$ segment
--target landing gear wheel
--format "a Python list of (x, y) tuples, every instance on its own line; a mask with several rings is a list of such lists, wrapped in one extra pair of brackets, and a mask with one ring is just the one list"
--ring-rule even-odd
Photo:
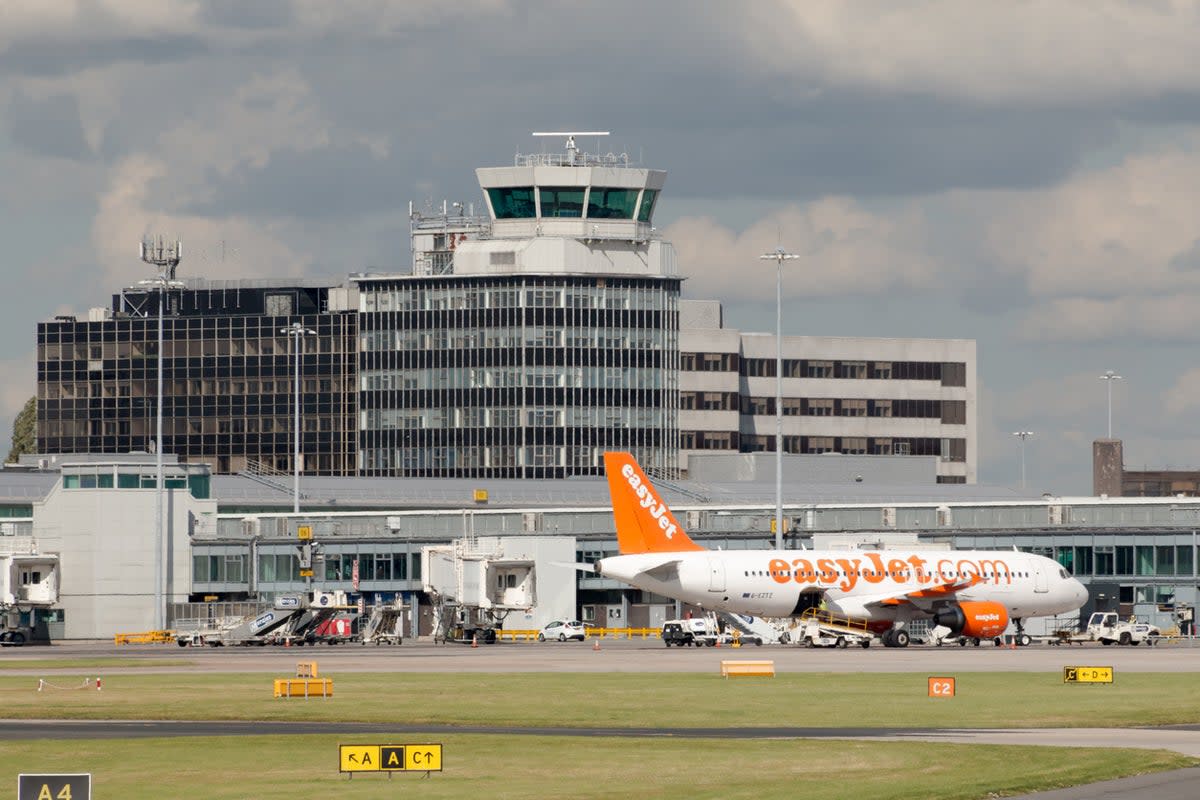
[(1030, 635), (1024, 634), (1018, 634), (1017, 641), (1018, 646), (1025, 647), (1032, 645), (1032, 639)]
[(972, 642), (974, 647), (979, 647), (981, 644), (981, 639), (977, 638), (973, 638)]
[(883, 632), (880, 638), (882, 643), (885, 647), (894, 647), (894, 630), (890, 629)]
[(893, 640), (895, 647), (904, 648), (910, 645), (910, 636), (907, 631), (903, 629), (894, 631)]
[(958, 641), (960, 647), (965, 647), (967, 643), (967, 639), (965, 638), (960, 637)]

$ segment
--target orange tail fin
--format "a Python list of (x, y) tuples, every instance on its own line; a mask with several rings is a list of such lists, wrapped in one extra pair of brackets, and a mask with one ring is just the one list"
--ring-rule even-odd
[(703, 550), (704, 548), (692, 541), (658, 494), (631, 454), (627, 452), (606, 452), (604, 458), (618, 540), (619, 551), (622, 555), (652, 552), (673, 552)]

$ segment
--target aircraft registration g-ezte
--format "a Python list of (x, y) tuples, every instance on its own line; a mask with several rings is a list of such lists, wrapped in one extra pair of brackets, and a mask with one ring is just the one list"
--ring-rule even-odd
[(1053, 560), (1030, 553), (990, 550), (771, 550), (711, 551), (699, 545), (688, 536), (629, 452), (607, 452), (605, 462), (620, 553), (594, 563), (595, 573), (709, 610), (765, 617), (799, 616), (808, 609), (822, 607), (831, 612), (864, 621), (890, 647), (907, 647), (910, 637), (903, 624), (916, 619), (928, 619), (951, 630), (951, 635), (989, 640), (1002, 634), (1012, 619), (1022, 640), (1024, 618), (1053, 615), (1078, 610), (1088, 598), (1086, 588)]

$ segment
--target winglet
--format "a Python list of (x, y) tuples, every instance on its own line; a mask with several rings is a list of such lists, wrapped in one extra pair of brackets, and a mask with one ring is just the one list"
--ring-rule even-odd
[(623, 555), (639, 553), (695, 551), (705, 549), (689, 538), (630, 453), (626, 452), (606, 452), (604, 458), (618, 540), (619, 552)]

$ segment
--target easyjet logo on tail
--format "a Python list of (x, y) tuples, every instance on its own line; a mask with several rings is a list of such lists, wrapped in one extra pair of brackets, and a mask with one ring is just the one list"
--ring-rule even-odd
[(620, 554), (704, 550), (689, 538), (629, 452), (607, 452), (604, 457), (618, 539)]
[(627, 463), (622, 466), (621, 473), (637, 496), (640, 507), (648, 510), (652, 518), (656, 520), (659, 527), (669, 541), (677, 530), (677, 526), (672, 523), (668, 508), (657, 496), (651, 488), (645, 484), (635, 470), (632, 464)]

